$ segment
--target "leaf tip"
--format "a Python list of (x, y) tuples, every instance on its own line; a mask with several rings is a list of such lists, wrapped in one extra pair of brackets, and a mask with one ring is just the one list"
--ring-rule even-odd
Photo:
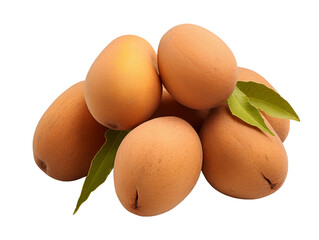
[[(275, 136), (275, 134), (269, 129), (269, 127), (265, 124), (265, 129), (264, 130), (260, 128), (262, 130), (270, 134), (270, 135)], [(265, 123), (265, 122), (264, 122)]]
[(74, 216), (77, 212), (79, 208), (77, 207), (76, 207), (73, 213)]

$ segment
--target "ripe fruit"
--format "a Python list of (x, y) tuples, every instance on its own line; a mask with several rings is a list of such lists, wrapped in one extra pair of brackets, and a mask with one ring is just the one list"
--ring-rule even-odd
[(157, 72), (156, 59), (156, 53), (148, 42), (142, 38), (131, 35), (126, 35), (113, 40), (100, 54), (92, 65), (87, 75), (85, 82), (85, 99), (91, 113), (96, 120), (103, 125), (113, 129), (120, 130), (130, 129), (143, 122), (149, 119), (156, 110), (160, 102), (161, 96), (161, 83)]
[(147, 121), (134, 129), (124, 138), (118, 149), (115, 160), (114, 169), (114, 182), (117, 195), (123, 206), (129, 211), (138, 215), (145, 216), (157, 215), (165, 212), (173, 208), (183, 200), (188, 195), (195, 185), (199, 177), (202, 164), (202, 150), (200, 140), (197, 134), (191, 126), (185, 121), (176, 117), (162, 117)]
[[(283, 145), (280, 139), (277, 135), (273, 136), (245, 123), (231, 114), (228, 106), (221, 106), (212, 110), (209, 116), (203, 124), (200, 134), (204, 154), (203, 167), (202, 171), (210, 184), (219, 191), (227, 195), (238, 198), (249, 199), (260, 198), (268, 195), (274, 192), (280, 188), (286, 178), (288, 167), (288, 162), (286, 153)], [(272, 129), (269, 123), (265, 120), (269, 128)]]
[(209, 114), (209, 110), (196, 110), (188, 108), (180, 104), (176, 101), (174, 99), (167, 91), (164, 87), (163, 90), (162, 99), (159, 107), (155, 113), (151, 118), (155, 118), (165, 116), (176, 116), (183, 119), (189, 123), (198, 133), (203, 122)]
[(174, 27), (164, 34), (160, 42), (158, 50), (158, 65), (161, 78), (165, 87), (175, 100), (188, 107), (194, 109), (208, 109), (216, 107), (226, 101), (233, 91), (236, 84), (237, 74), (237, 64), (234, 55), (225, 43), (221, 39), (211, 32), (199, 26), (188, 24), (183, 24)]
[(33, 150), (35, 162), (46, 174), (56, 179), (66, 181), (78, 179), (87, 175), (91, 161), (96, 153), (105, 141), (104, 135), (106, 128), (95, 121), (89, 112), (84, 99), (84, 82), (82, 81), (72, 86), (59, 96), (51, 105), (43, 115), (36, 128), (33, 140)]
[[(290, 125), (290, 120), (288, 119), (279, 118), (270, 116), (263, 112), (262, 113), (283, 142), (284, 142), (287, 136), (288, 136)], [(238, 81), (252, 81), (263, 84), (270, 88), (271, 88), (276, 91), (276, 89), (265, 79), (262, 76), (255, 72), (249, 69), (239, 67), (238, 70)]]

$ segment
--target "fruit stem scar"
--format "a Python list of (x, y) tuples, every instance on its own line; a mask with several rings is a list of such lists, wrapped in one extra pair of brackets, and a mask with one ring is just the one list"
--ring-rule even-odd
[(115, 124), (108, 123), (106, 124), (108, 128), (109, 127), (113, 129), (117, 129), (119, 127)]
[(138, 209), (138, 192), (136, 189), (136, 195), (134, 208), (137, 209)]
[(275, 189), (274, 188), (276, 184), (271, 183), (271, 181), (262, 174), (263, 178), (267, 181), (270, 186), (271, 189)]
[(39, 167), (42, 171), (46, 172), (47, 168), (47, 166), (45, 162), (38, 158), (37, 161), (37, 163)]

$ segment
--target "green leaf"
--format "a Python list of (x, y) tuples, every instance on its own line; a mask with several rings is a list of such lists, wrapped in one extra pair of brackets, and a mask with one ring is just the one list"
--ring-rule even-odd
[(247, 96), (236, 86), (232, 94), (228, 99), (227, 102), (232, 114), (249, 124), (257, 127), (263, 131), (264, 131), (272, 135), (274, 135), (265, 123), (258, 109), (251, 105), (249, 101)]
[(250, 81), (250, 82), (237, 81), (237, 86), (248, 98), (250, 103), (257, 108), (263, 111), (270, 116), (281, 118), (291, 119), (293, 120), (300, 121), (299, 117), (288, 102), (280, 96), (277, 92), (270, 88), (262, 84)]
[(114, 161), (116, 154), (118, 148), (123, 139), (128, 133), (130, 131), (117, 131), (108, 129), (105, 134), (106, 141), (99, 151), (97, 153), (93, 159), (87, 176), (84, 182), (80, 196), (73, 214), (77, 212), (82, 203), (86, 201), (92, 191), (93, 191), (104, 182), (109, 174), (112, 170), (114, 166)]

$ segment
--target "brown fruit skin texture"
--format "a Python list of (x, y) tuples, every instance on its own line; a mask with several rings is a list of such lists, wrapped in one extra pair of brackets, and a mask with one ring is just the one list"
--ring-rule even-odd
[(197, 132), (199, 132), (202, 124), (205, 119), (206, 119), (208, 115), (210, 110), (209, 109), (203, 110), (197, 110), (188, 108), (184, 106), (179, 103), (169, 94), (167, 90), (163, 87), (162, 99), (159, 107), (155, 113), (152, 117), (153, 118), (161, 117), (166, 116), (175, 116), (183, 119), (189, 123), (196, 131)]
[(85, 99), (91, 113), (96, 120), (103, 125), (109, 128), (119, 130), (124, 130), (131, 129), (137, 125), (149, 119), (156, 110), (160, 103), (162, 87), (157, 71), (156, 54), (151, 45), (145, 39), (132, 35), (125, 35), (114, 40), (101, 52), (92, 65), (87, 75), (85, 82)]
[(99, 149), (105, 141), (104, 134), (107, 129), (96, 121), (91, 115), (86, 105), (84, 97), (84, 80), (74, 85), (68, 89), (57, 98), (46, 111), (41, 118), (35, 130), (33, 141), (33, 150), (35, 162), (49, 176), (58, 180), (67, 181), (75, 180), (83, 177), (87, 175), (91, 161)]
[[(290, 120), (288, 119), (284, 119), (270, 116), (265, 113), (261, 111), (262, 113), (283, 142), (284, 142), (287, 137), (289, 133), (290, 125)], [(251, 81), (263, 84), (270, 88), (271, 88), (277, 92), (275, 88), (265, 79), (260, 75), (252, 70), (240, 67), (238, 69), (238, 81), (244, 81), (246, 82)]]
[(237, 79), (237, 65), (236, 60), (232, 52), (222, 40), (214, 34), (206, 29), (196, 25), (188, 24), (183, 24), (174, 27), (164, 34), (159, 44), (158, 51), (158, 65), (161, 78), (164, 85), (174, 99), (183, 105), (193, 109), (209, 109), (218, 106), (227, 100), (233, 91), (235, 87)]
[(181, 202), (191, 191), (195, 185), (200, 175), (202, 163), (202, 149), (199, 137), (193, 128), (185, 121), (176, 117), (162, 117), (147, 121), (134, 129), (126, 136), (120, 145), (116, 155), (114, 169), (114, 182), (117, 195), (121, 203), (128, 211), (141, 216), (151, 216), (163, 213), (173, 208)]
[[(273, 136), (245, 123), (231, 114), (228, 106), (224, 105), (212, 110), (209, 116), (205, 121), (201, 130), (200, 136), (203, 148), (204, 156), (202, 171), (208, 182), (217, 190), (225, 194), (236, 198), (247, 199), (254, 199), (264, 197), (271, 194), (280, 188), (284, 182), (288, 171), (288, 162), (286, 153), (283, 144), (277, 135)], [(272, 129), (266, 119), (265, 121), (269, 128)]]

